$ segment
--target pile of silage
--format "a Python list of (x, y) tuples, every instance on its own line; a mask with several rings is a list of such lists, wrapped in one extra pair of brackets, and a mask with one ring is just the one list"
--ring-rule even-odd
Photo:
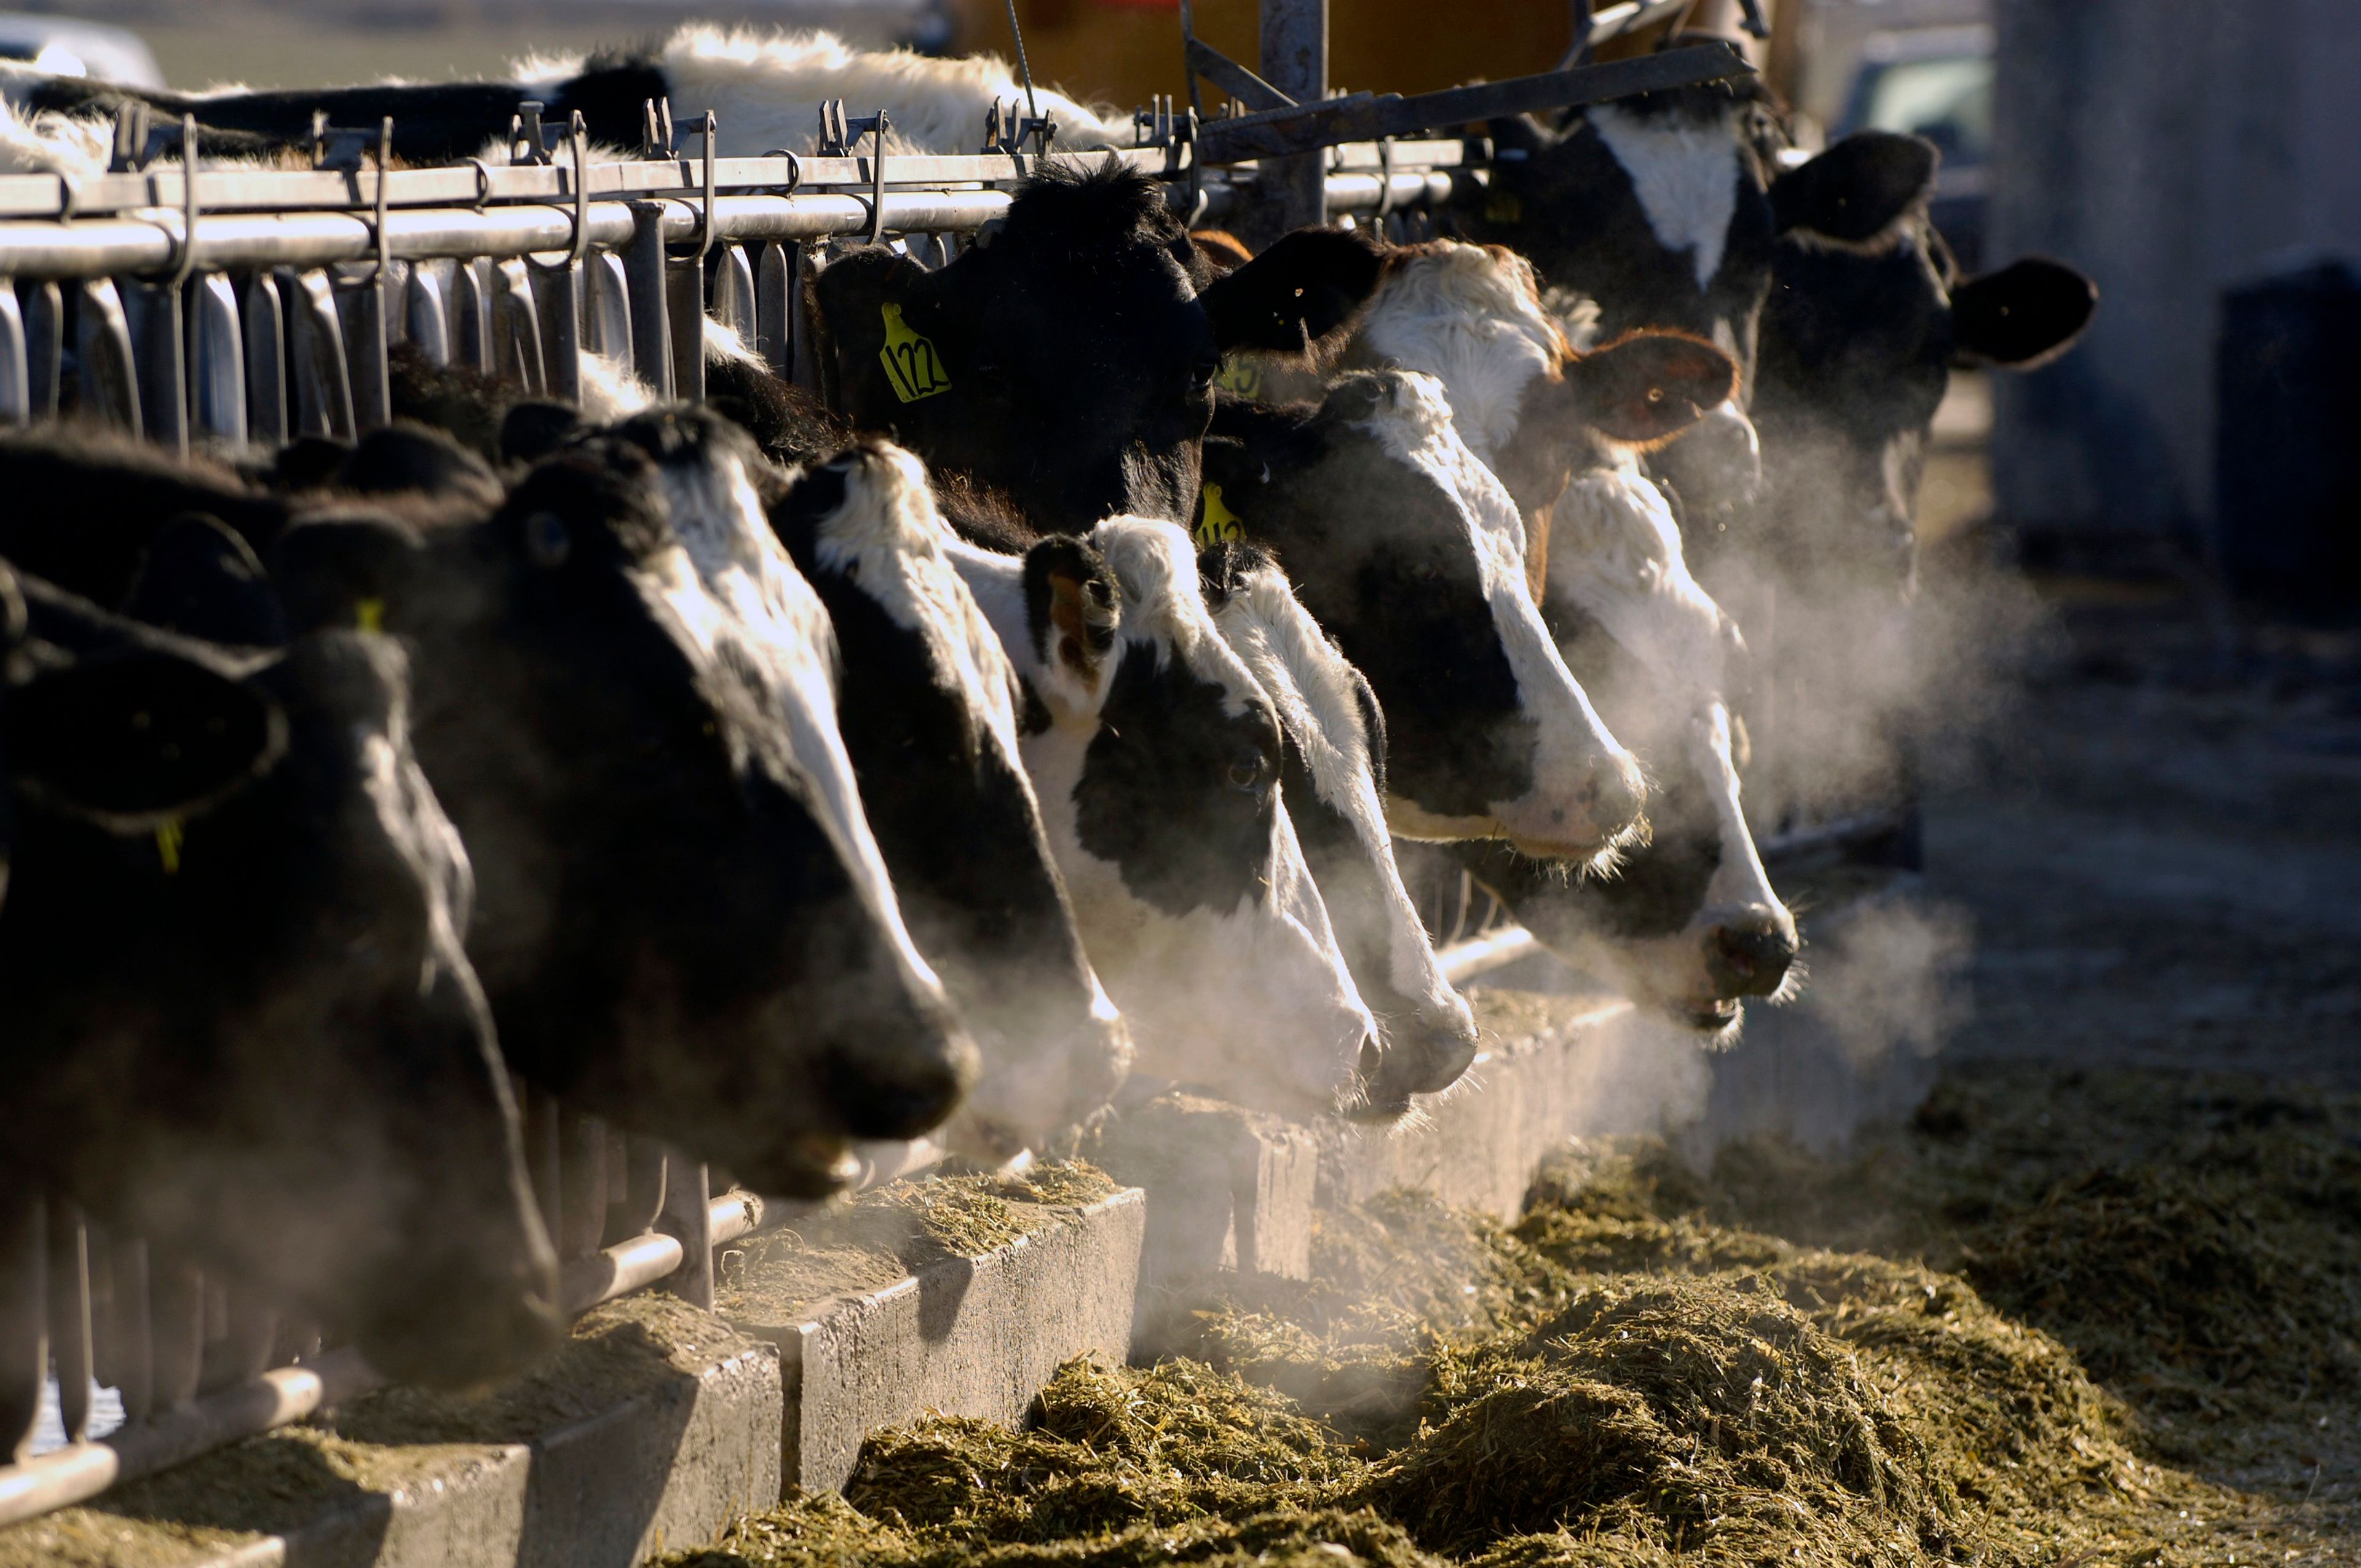
[[(2166, 1157), (2142, 1164), (2136, 1129), (2070, 1125), (2070, 1115), (2121, 1116), (2109, 1103), (2016, 1090), (1947, 1089), (1903, 1150), (1872, 1151), (1868, 1165), (1828, 1165), (1775, 1148), (1734, 1153), (1711, 1180), (1695, 1179), (1658, 1146), (1593, 1149), (1545, 1174), (1513, 1227), (1398, 1192), (1321, 1219), (1310, 1282), (1260, 1282), (1199, 1318), (1199, 1354), (1148, 1369), (1070, 1366), (1040, 1401), (1031, 1431), (937, 1420), (873, 1438), (847, 1504), (805, 1499), (749, 1526), (705, 1563), (823, 1562), (786, 1541), (843, 1540), (849, 1555), (883, 1563), (1466, 1563), (1495, 1568), (1620, 1563), (2180, 1563), (2235, 1498), (2142, 1457), (2137, 1420), (2059, 1339), (1995, 1308), (1970, 1279), (1921, 1261), (1946, 1255), (1972, 1275), (2008, 1281), (2083, 1277), (2132, 1343), (2193, 1307), (2174, 1249), (2145, 1224), (2068, 1225), (2070, 1163), (2109, 1164), (2154, 1183), (2193, 1137), (2184, 1106), (2158, 1110)], [(2230, 1201), (2270, 1249), (2341, 1191), (2352, 1144), (2314, 1145), (2307, 1155), (2249, 1141), (2257, 1190)], [(2248, 1299), (2303, 1322), (2343, 1286), (2293, 1268)], [(1897, 1256), (1820, 1249), (1736, 1222), (1756, 1214), (1799, 1236), (1850, 1230)], [(2293, 1343), (2258, 1379), (2300, 1379), (2325, 1350)], [(2217, 1155), (2265, 1113), (2231, 1105), (2208, 1135)], [(1978, 1099), (1960, 1131), (1959, 1095)]]

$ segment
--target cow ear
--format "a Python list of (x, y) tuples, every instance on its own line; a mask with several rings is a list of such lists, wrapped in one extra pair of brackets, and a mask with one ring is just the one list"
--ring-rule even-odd
[(814, 283), (814, 300), (836, 395), (833, 400), (857, 427), (891, 428), (905, 419), (913, 405), (954, 389), (959, 367), (945, 363), (940, 347), (941, 323), (935, 319), (929, 274), (911, 259), (878, 247), (858, 250), (826, 266)]
[(415, 530), (397, 519), (368, 512), (304, 520), (285, 531), (272, 547), (271, 572), (291, 635), (332, 629), (382, 630), (401, 626), (422, 569), (423, 541)]
[(1955, 286), (1951, 291), (1955, 349), (1964, 357), (2017, 369), (2032, 368), (2067, 351), (2081, 335), (2094, 313), (2098, 293), (2092, 280), (2068, 265), (2045, 258), (2026, 258), (1995, 272), (1980, 275)]
[(162, 826), (224, 798), (273, 766), (286, 746), (286, 718), (274, 700), (206, 665), (166, 650), (143, 649), (87, 660), (41, 674), (8, 691), (5, 702), (5, 752), (16, 784), (28, 798), (118, 832), (137, 832)]
[(1849, 136), (1799, 167), (1779, 176), (1771, 185), (1770, 195), (1777, 231), (1806, 230), (1845, 243), (1868, 243), (1902, 217), (1931, 192), (1939, 160), (1939, 150), (1925, 137), (1879, 131), (1864, 131)]
[(1636, 444), (1658, 444), (1693, 425), (1708, 411), (1734, 396), (1738, 385), (1737, 367), (1727, 353), (1701, 339), (1681, 334), (1644, 332), (1633, 334), (1570, 362), (1565, 374), (1576, 417), (1611, 440)]
[(1038, 659), (1037, 691), (1046, 705), (1061, 717), (1073, 718), (1095, 711), (1104, 700), (1106, 678), (1111, 672), (1120, 616), (1120, 598), (1115, 576), (1099, 552), (1084, 541), (1065, 535), (1041, 540), (1027, 553), (1024, 580), (1028, 630)]
[(263, 565), (245, 540), (216, 519), (202, 513), (187, 513), (170, 520), (153, 536), (121, 609), (128, 619), (211, 641), (247, 646), (275, 646), (284, 642), (288, 634), (282, 611)]
[(1307, 227), (1286, 236), (1258, 256), (1211, 284), (1201, 296), (1220, 350), (1257, 349), (1285, 354), (1302, 354), (1348, 323), (1375, 290), (1384, 269), (1384, 257), (1377, 243), (1364, 233)]

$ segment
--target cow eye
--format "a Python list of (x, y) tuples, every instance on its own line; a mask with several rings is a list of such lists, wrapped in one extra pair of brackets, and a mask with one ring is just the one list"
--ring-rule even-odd
[(1210, 389), (1220, 370), (1220, 360), (1216, 356), (1199, 359), (1189, 367), (1189, 384), (1195, 389)]
[(1231, 786), (1243, 792), (1251, 793), (1257, 791), (1267, 778), (1268, 764), (1263, 754), (1256, 751), (1246, 751), (1238, 753), (1232, 761), (1227, 771), (1227, 777)]
[(537, 510), (524, 519), (523, 531), (527, 553), (535, 565), (552, 569), (563, 564), (571, 553), (570, 532), (564, 520), (553, 512)]

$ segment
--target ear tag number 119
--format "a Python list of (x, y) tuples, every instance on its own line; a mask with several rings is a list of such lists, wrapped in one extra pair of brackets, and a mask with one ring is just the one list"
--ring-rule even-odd
[(951, 383), (932, 341), (906, 323), (901, 304), (884, 303), (880, 308), (886, 336), (879, 356), (898, 400), (906, 404), (950, 390)]

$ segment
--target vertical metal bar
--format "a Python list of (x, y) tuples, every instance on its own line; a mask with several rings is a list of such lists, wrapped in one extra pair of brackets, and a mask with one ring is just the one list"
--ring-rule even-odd
[(758, 321), (755, 272), (743, 246), (725, 245), (716, 249), (708, 313), (714, 320), (736, 333), (751, 349), (758, 342)]
[(613, 252), (598, 252), (588, 258), (588, 287), (585, 311), (584, 337), (588, 350), (629, 366), (634, 354), (629, 283), (622, 257)]
[(127, 1425), (146, 1420), (154, 1408), (154, 1337), (148, 1256), (146, 1242), (137, 1239), (114, 1242), (110, 1247), (112, 1365), (107, 1382), (119, 1390)]
[(627, 1198), (621, 1211), (622, 1237), (639, 1235), (655, 1228), (667, 1204), (667, 1163), (663, 1145), (636, 1134), (628, 1139)]
[(630, 302), (632, 367), (662, 400), (675, 396), (666, 259), (663, 235), (664, 205), (658, 203), (635, 203), (631, 205), (637, 223), (625, 257)]
[(695, 401), (704, 394), (703, 327), (705, 317), (705, 263), (694, 258), (668, 266), (664, 302), (670, 317), (669, 337), (672, 358), (672, 397)]
[(33, 419), (54, 418), (59, 411), (62, 361), (64, 313), (60, 285), (51, 279), (24, 286), (21, 294), (27, 326), (28, 387)]
[(16, 423), (29, 422), (32, 406), (25, 320), (12, 280), (0, 278), (0, 421)]
[(547, 388), (539, 317), (529, 270), (522, 258), (500, 260), (493, 270), (494, 372), (500, 378), (516, 383), (531, 395), (542, 395)]
[(454, 350), (457, 362), (468, 368), (489, 373), (493, 359), (490, 299), (490, 264), (485, 258), (461, 262), (454, 272), (451, 302), (455, 331)]
[(793, 345), (796, 307), (793, 268), (785, 247), (776, 242), (763, 245), (754, 271), (754, 334), (752, 345), (783, 378), (791, 374), (793, 367)]
[(45, 1206), (40, 1199), (19, 1196), (0, 1203), (0, 1462), (16, 1463), (28, 1456), (48, 1375)]
[(605, 1124), (594, 1116), (568, 1115), (560, 1130), (564, 1144), (559, 1167), (564, 1186), (559, 1208), (563, 1229), (552, 1233), (564, 1258), (573, 1258), (596, 1251), (601, 1245), (607, 1218), (609, 1181), (607, 1159), (609, 1138)]
[(269, 1366), (278, 1334), (279, 1312), (245, 1286), (221, 1288), (218, 1299), (223, 1308), (222, 1333), (209, 1336), (200, 1382), (201, 1390), (209, 1392), (258, 1376)]
[(356, 432), (379, 428), (391, 422), (389, 357), (390, 339), (388, 280), (381, 269), (368, 282), (346, 291), (355, 297), (347, 359)]
[(442, 280), (430, 265), (412, 266), (404, 289), (404, 323), (406, 337), (431, 364), (447, 367), (452, 362), (451, 325)]
[(316, 270), (302, 272), (281, 270), (278, 275), (291, 319), (291, 339), (296, 433), (350, 439), (356, 434), (352, 390), (333, 288), (326, 272)]
[(68, 1201), (52, 1201), (48, 1218), (48, 1263), (49, 1323), (60, 1395), (60, 1419), (68, 1442), (79, 1442), (86, 1437), (90, 1423), (93, 1387), (93, 1321), (87, 1230), (80, 1211)]
[(146, 436), (183, 455), (187, 448), (185, 372), (186, 334), (181, 291), (177, 285), (127, 281), (119, 287), (134, 351), (135, 381)]
[(248, 436), (257, 444), (274, 448), (287, 442), (291, 433), (287, 370), (288, 364), (285, 301), (275, 276), (262, 271), (246, 283), (243, 328)]
[(789, 296), (793, 323), (789, 378), (795, 385), (815, 394), (821, 391), (821, 381), (814, 282), (823, 264), (817, 247), (798, 241), (789, 247)]
[(694, 1306), (709, 1310), (714, 1305), (710, 1204), (707, 1168), (675, 1153), (667, 1157), (666, 1190), (660, 1229), (681, 1241), (685, 1256), (681, 1268), (664, 1283), (671, 1292)]
[(152, 1382), (151, 1412), (183, 1406), (192, 1399), (199, 1387), (207, 1327), (204, 1278), (193, 1266), (170, 1262), (151, 1263)]
[(86, 279), (78, 284), (76, 346), (80, 371), (80, 404), (82, 414), (119, 425), (136, 435), (142, 433), (135, 349), (120, 295), (111, 279)]
[(247, 379), (245, 374), (246, 343), (236, 289), (225, 276), (211, 273), (192, 280), (190, 299), (188, 384), (190, 395), (190, 422), (192, 429), (242, 446), (247, 442), (249, 430)]
[(584, 298), (588, 273), (586, 263), (571, 262), (553, 269), (533, 269), (530, 277), (542, 329), (544, 389), (548, 395), (573, 402), (580, 401)]
[[(1328, 0), (1261, 0), (1260, 61), (1262, 77), (1300, 104), (1317, 104), (1327, 96), (1328, 49)], [(1276, 187), (1280, 215), (1287, 229), (1325, 223), (1324, 175), (1327, 154), (1323, 148), (1282, 159), (1262, 160), (1263, 179)]]

